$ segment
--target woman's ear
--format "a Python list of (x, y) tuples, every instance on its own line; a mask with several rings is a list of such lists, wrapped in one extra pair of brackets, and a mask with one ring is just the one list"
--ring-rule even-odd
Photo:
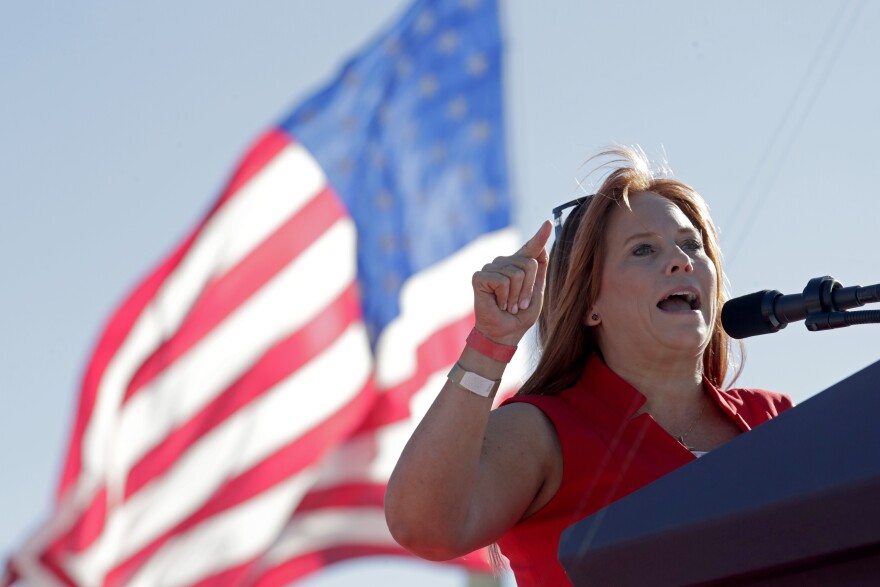
[(597, 311), (593, 310), (584, 318), (584, 323), (586, 326), (593, 327), (598, 326), (601, 322), (601, 317)]

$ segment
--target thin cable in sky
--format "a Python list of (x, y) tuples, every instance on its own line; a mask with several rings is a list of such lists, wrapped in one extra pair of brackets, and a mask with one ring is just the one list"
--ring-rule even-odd
[[(740, 205), (736, 206), (725, 231), (735, 236), (728, 246), (726, 256), (729, 263), (734, 258), (745, 241), (756, 217), (770, 197), (771, 190), (818, 97), (823, 89), (838, 58), (850, 36), (853, 28), (865, 4), (865, 0), (860, 0), (845, 23), (846, 12), (855, 2), (842, 5), (819, 45), (769, 141), (746, 185)], [(802, 108), (798, 109), (798, 104), (814, 78), (815, 82)], [(747, 214), (745, 222), (739, 223), (741, 213)], [(820, 72), (814, 75), (824, 58), (825, 63)], [(789, 125), (790, 120), (797, 115), (795, 121)], [(758, 182), (765, 175), (764, 181)]]

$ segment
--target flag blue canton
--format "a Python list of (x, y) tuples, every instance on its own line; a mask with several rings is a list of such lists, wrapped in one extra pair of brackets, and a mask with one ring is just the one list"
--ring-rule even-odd
[(496, 0), (419, 0), (387, 31), (345, 65), (336, 80), (302, 104), (280, 125), (313, 154), (354, 220), (358, 233), (358, 274), (366, 323), (373, 346), (384, 328), (399, 314), (399, 293), (409, 277), (443, 259), (481, 235), (510, 225), (511, 207), (508, 185), (502, 103), (501, 39)]

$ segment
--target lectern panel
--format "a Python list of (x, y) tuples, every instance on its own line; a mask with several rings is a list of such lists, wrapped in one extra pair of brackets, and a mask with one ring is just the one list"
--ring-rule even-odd
[(792, 577), (836, 572), (870, 572), (864, 578), (880, 585), (880, 404), (880, 361), (768, 422), (570, 527), (563, 535), (558, 556), (575, 585), (666, 585), (729, 584), (784, 585)]

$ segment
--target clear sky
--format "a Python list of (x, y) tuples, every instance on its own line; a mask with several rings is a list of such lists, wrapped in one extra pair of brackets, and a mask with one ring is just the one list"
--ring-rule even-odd
[[(401, 12), (406, 0), (294, 0), (121, 3), (90, 0), (71, 2), (37, 0), (0, 4), (0, 317), (0, 471), (0, 553), (8, 553), (48, 514), (73, 416), (81, 372), (105, 320), (131, 287), (183, 237), (211, 203), (250, 141), (335, 73), (343, 60)], [(532, 232), (555, 205), (574, 197), (584, 160), (611, 143), (639, 144), (657, 158), (665, 153), (677, 177), (695, 186), (708, 200), (720, 229), (732, 294), (768, 289), (798, 293), (810, 278), (828, 274), (848, 285), (880, 283), (880, 265), (876, 260), (880, 194), (875, 176), (880, 125), (880, 3), (864, 1), (744, 0), (736, 3), (554, 0), (542, 2), (503, 1), (507, 49), (506, 110), (511, 174), (517, 197), (516, 222), (524, 233)], [(860, 326), (819, 334), (794, 323), (782, 332), (747, 341), (748, 360), (739, 384), (787, 392), (799, 403), (880, 357), (879, 326)], [(431, 575), (408, 566), (401, 573), (421, 572), (421, 586), (464, 584), (460, 572)], [(413, 584), (413, 578), (373, 579), (358, 569), (361, 584)], [(347, 584), (337, 576), (312, 585)]]

